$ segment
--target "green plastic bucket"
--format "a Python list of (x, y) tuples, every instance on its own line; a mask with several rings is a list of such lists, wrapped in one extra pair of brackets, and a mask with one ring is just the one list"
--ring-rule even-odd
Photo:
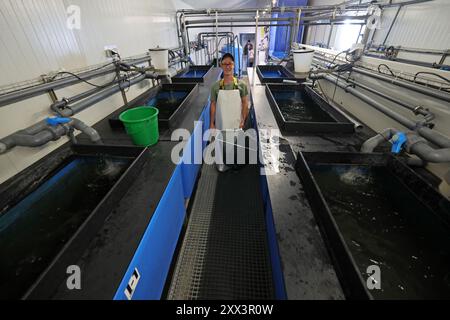
[(147, 106), (143, 106), (127, 110), (120, 114), (119, 118), (123, 123), (125, 127), (127, 134), (131, 136), (134, 144), (138, 146), (149, 146), (153, 145), (157, 143), (159, 138), (158, 121), (158, 116), (159, 110), (156, 108)]

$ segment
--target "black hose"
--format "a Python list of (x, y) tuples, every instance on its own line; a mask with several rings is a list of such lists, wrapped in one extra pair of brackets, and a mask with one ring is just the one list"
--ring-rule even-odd
[(418, 75), (421, 74), (425, 74), (432, 75), (438, 77), (443, 80), (447, 82), (448, 83), (450, 83), (450, 80), (438, 74), (430, 72), (420, 71), (422, 72), (417, 72), (414, 77), (414, 80), (413, 81), (415, 82)]
[(392, 71), (388, 65), (384, 64), (380, 64), (377, 69), (378, 69), (378, 72), (381, 73), (382, 73), (380, 69), (381, 66), (387, 67), (385, 68), (390, 72), (393, 77), (395, 77), (395, 75)]

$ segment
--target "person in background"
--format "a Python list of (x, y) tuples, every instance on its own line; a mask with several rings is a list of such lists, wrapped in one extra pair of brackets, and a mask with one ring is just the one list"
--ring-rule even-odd
[(249, 49), (248, 63), (248, 67), (253, 67), (254, 63), (254, 52), (253, 47), (250, 51)]
[(249, 60), (249, 51), (253, 49), (253, 45), (249, 39), (244, 47), (243, 52), (243, 70), (246, 71), (247, 66), (248, 68), (249, 63), (248, 58)]

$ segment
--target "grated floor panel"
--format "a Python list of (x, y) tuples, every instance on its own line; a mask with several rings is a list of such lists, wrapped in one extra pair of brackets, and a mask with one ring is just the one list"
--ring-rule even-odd
[(225, 173), (218, 173), (214, 165), (203, 165), (200, 179), (198, 185), (183, 243), (180, 250), (168, 294), (168, 299), (206, 299), (210, 300), (223, 299), (274, 299), (274, 293), (267, 239), (262, 197), (259, 186), (259, 170), (257, 166), (247, 166), (238, 171), (229, 171)]

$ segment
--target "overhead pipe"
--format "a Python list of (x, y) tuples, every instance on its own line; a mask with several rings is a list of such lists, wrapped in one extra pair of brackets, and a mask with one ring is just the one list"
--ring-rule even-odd
[[(341, 9), (342, 3), (338, 3), (333, 5), (307, 6), (285, 7), (273, 7), (265, 10), (269, 12), (293, 12), (295, 13), (297, 9), (301, 9), (304, 13), (308, 13), (320, 11), (327, 11), (338, 9), (342, 11), (354, 11), (366, 9), (373, 3), (368, 2), (359, 4), (346, 5)], [(181, 13), (193, 15), (198, 14), (202, 15), (217, 11), (220, 14), (240, 13), (241, 12), (256, 13), (257, 10), (262, 10), (265, 8), (243, 8), (238, 10), (216, 9), (206, 9), (202, 10), (190, 9), (183, 9), (177, 10), (177, 13)], [(433, 0), (411, 0), (407, 1), (395, 3), (377, 4), (382, 8), (386, 8), (398, 6), (412, 5), (431, 1)]]
[[(338, 22), (342, 22), (348, 20), (361, 20), (366, 21), (368, 16), (345, 16), (341, 17), (332, 18), (334, 17), (328, 17), (320, 19), (302, 18), (301, 21), (306, 22), (310, 22), (327, 20), (331, 23)], [(249, 18), (247, 19), (218, 19), (218, 23), (246, 23), (253, 22), (256, 20), (253, 18)], [(271, 22), (293, 22), (296, 18), (261, 18), (260, 21), (264, 23)], [(201, 25), (215, 23), (215, 19), (207, 19), (203, 20), (186, 21), (186, 26)]]
[[(215, 32), (199, 32), (197, 36), (197, 40), (199, 44), (202, 43), (204, 43), (204, 38), (213, 37), (217, 36)], [(219, 37), (227, 37), (235, 39), (234, 38), (234, 33), (232, 32), (220, 32), (218, 33)]]
[[(302, 22), (301, 21), (300, 26), (309, 26), (330, 25), (330, 24), (337, 25), (364, 25), (367, 23), (365, 22), (356, 22), (358, 23), (352, 22), (347, 23), (341, 22), (313, 23), (308, 23)], [(245, 27), (250, 28), (254, 27), (254, 25), (248, 24), (227, 24), (225, 25), (221, 25), (217, 26), (220, 28), (241, 27)], [(293, 26), (292, 22), (291, 24), (269, 24), (265, 23), (263, 24), (259, 24), (259, 26), (268, 27), (272, 26), (275, 27), (291, 27)], [(190, 25), (186, 27), (186, 29), (209, 28), (215, 28), (215, 25)]]
[(327, 22), (309, 23), (305, 23), (301, 22), (300, 25), (303, 26), (315, 26), (326, 25), (330, 25), (332, 24), (333, 26), (340, 25), (366, 25), (366, 22)]
[[(222, 28), (239, 27), (245, 27), (252, 28), (255, 26), (253, 25), (246, 24), (244, 25), (238, 25), (231, 24), (227, 25), (218, 25), (218, 28)], [(214, 28), (217, 26), (213, 25), (197, 25), (193, 26), (189, 26), (185, 27), (188, 29), (205, 28)], [(266, 26), (289, 27), (293, 26), (291, 25), (293, 24), (259, 24), (259, 27)]]
[[(256, 18), (249, 18), (247, 19), (240, 18), (236, 19), (218, 19), (218, 22), (223, 23), (229, 23), (234, 22), (238, 23), (245, 22), (254, 22)], [(200, 20), (186, 21), (186, 25), (191, 25), (209, 23), (215, 23), (217, 19), (207, 19), (203, 20)], [(291, 21), (294, 19), (290, 18), (260, 18), (259, 20), (263, 22), (282, 21)]]
[[(337, 4), (333, 5), (313, 6), (282, 7), (273, 7), (269, 9), (259, 8), (243, 8), (238, 10), (216, 9), (194, 10), (196, 9), (183, 9), (177, 10), (177, 12), (192, 15), (199, 15), (208, 14), (211, 12), (216, 12), (216, 11), (220, 14), (229, 14), (242, 12), (255, 13), (259, 10), (266, 10), (271, 13), (276, 12), (282, 12), (280, 13), (290, 12), (295, 13), (299, 9), (306, 13), (320, 11), (329, 10), (340, 9), (341, 4)], [(344, 11), (353, 11), (365, 9), (369, 7), (370, 3), (365, 3), (363, 4), (346, 6), (346, 7), (341, 9)], [(418, 0), (421, 1), (431, 1), (429, 0)]]
[(450, 139), (447, 137), (429, 128), (424, 126), (420, 126), (420, 124), (410, 120), (402, 115), (399, 114), (386, 107), (379, 102), (352, 87), (352, 86), (346, 83), (342, 83), (339, 79), (330, 75), (326, 75), (322, 78), (334, 84), (343, 89), (347, 92), (352, 94), (375, 108), (389, 117), (397, 121), (409, 129), (415, 131), (423, 137), (440, 147), (446, 148), (450, 148)]
[[(183, 33), (187, 33), (188, 25), (208, 23), (217, 23), (218, 15), (222, 12), (219, 10), (208, 10), (200, 14), (210, 16), (212, 12), (216, 15), (216, 19), (212, 19), (196, 20), (186, 21), (186, 18), (191, 17), (195, 17), (195, 15), (191, 15), (187, 14), (183, 11), (177, 11), (177, 24), (184, 29), (184, 32), (180, 30), (181, 36), (186, 43)], [(343, 16), (335, 18), (335, 15), (327, 17), (304, 17), (302, 21), (320, 21), (326, 19), (330, 19), (330, 23), (333, 22), (337, 22), (347, 20), (366, 20), (368, 16)], [(250, 17), (246, 19), (237, 18), (231, 19), (220, 19), (220, 22), (254, 22), (254, 17)], [(285, 21), (293, 21), (293, 18), (271, 18), (260, 18), (260, 22)], [(295, 8), (283, 8), (283, 12), (289, 12), (298, 13), (298, 10), (304, 10), (303, 7), (299, 7)], [(243, 13), (243, 11), (228, 11), (230, 14)], [(251, 13), (256, 14), (258, 9), (247, 11), (250, 15)], [(269, 25), (259, 24), (262, 26), (276, 26), (271, 24)], [(239, 27), (248, 27), (246, 24)], [(333, 9), (337, 8), (333, 5)], [(201, 26), (204, 27), (209, 27), (207, 26)], [(181, 12), (179, 16), (178, 15)]]

